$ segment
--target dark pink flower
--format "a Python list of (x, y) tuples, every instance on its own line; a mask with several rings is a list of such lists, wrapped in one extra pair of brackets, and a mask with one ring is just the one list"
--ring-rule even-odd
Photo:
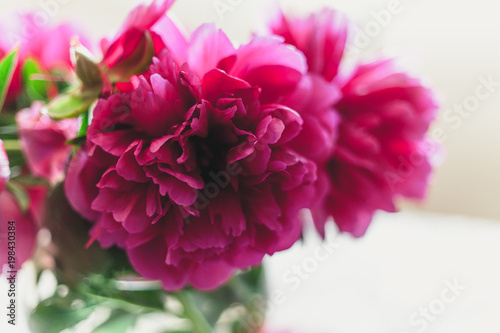
[(339, 66), (343, 56), (347, 38), (347, 21), (345, 16), (340, 12), (329, 9), (324, 9), (321, 11), (313, 14), (306, 18), (292, 18), (286, 17), (280, 12), (270, 26), (270, 33), (285, 37), (285, 42), (296, 47), (305, 54), (309, 68), (309, 72), (319, 75), (328, 81), (332, 81), (338, 74)]
[(284, 16), (282, 12), (278, 11), (278, 15), (269, 26), (270, 33), (283, 37), (287, 43), (295, 47), (305, 55), (308, 65), (308, 74), (304, 76), (300, 84), (282, 103), (297, 111), (304, 120), (303, 130), (300, 134), (291, 144), (294, 149), (307, 157), (319, 162), (324, 161), (332, 153), (336, 143), (337, 135), (337, 129), (340, 118), (334, 106), (340, 97), (338, 85), (332, 82), (337, 76), (344, 51), (347, 34), (347, 23), (344, 15), (334, 10), (325, 9), (319, 13), (315, 13), (306, 18), (289, 18)]
[(271, 32), (284, 37), (286, 42), (296, 47), (305, 54), (309, 67), (309, 74), (305, 76), (299, 88), (285, 100), (285, 104), (297, 110), (304, 120), (304, 130), (292, 143), (295, 150), (316, 161), (320, 167), (314, 195), (317, 199), (311, 207), (318, 231), (324, 234), (324, 224), (331, 215), (341, 230), (358, 237), (363, 235), (377, 210), (396, 211), (394, 200), (398, 197), (423, 199), (431, 170), (429, 159), (429, 148), (424, 139), (430, 123), (434, 118), (436, 107), (432, 94), (417, 81), (400, 72), (395, 71), (391, 61), (378, 62), (358, 67), (354, 74), (346, 81), (339, 74), (347, 36), (347, 21), (343, 15), (333, 10), (325, 9), (306, 18), (285, 18), (282, 13), (270, 26)]
[(327, 196), (321, 205), (313, 210), (319, 231), (324, 232), (324, 224), (327, 216), (332, 216), (341, 230), (359, 237), (363, 235), (377, 210), (396, 211), (395, 200), (399, 197), (423, 199), (432, 169), (429, 159), (433, 151), (433, 146), (424, 139), (431, 122), (434, 118), (437, 108), (432, 92), (415, 79), (395, 69), (392, 61), (382, 61), (360, 66), (342, 88), (342, 99), (335, 105), (342, 118), (335, 152), (324, 166), (318, 182), (319, 192), (326, 192)]
[(307, 157), (317, 162), (324, 162), (333, 152), (335, 148), (338, 132), (338, 126), (340, 121), (340, 117), (334, 106), (340, 97), (339, 88), (334, 84), (326, 81), (321, 77), (315, 74), (311, 73), (305, 75), (295, 90), (286, 97), (282, 103), (297, 111), (304, 120), (303, 128), (300, 134), (289, 144), (294, 150)]
[(41, 113), (44, 104), (38, 102), (34, 102), (31, 108), (19, 111), (16, 115), (16, 120), (22, 145), (23, 152), (29, 167), (33, 175), (47, 179), (53, 185), (64, 179), (64, 171), (66, 166), (72, 149), (71, 145), (66, 144), (67, 141), (76, 137), (78, 123), (77, 119), (67, 119), (59, 121), (55, 121), (46, 115)]
[(211, 25), (205, 25), (195, 33), (187, 51), (188, 64), (177, 64), (170, 52), (162, 50), (147, 73), (139, 77), (140, 83), (134, 92), (116, 94), (98, 103), (88, 133), (87, 147), (80, 150), (71, 163), (66, 180), (66, 192), (70, 202), (83, 216), (96, 221), (91, 235), (105, 247), (116, 245), (125, 249), (134, 268), (147, 279), (160, 279), (167, 290), (177, 290), (188, 284), (200, 289), (212, 289), (224, 283), (235, 270), (259, 264), (264, 256), (289, 247), (300, 237), (301, 227), (297, 213), (304, 205), (303, 191), (315, 180), (315, 165), (285, 146), (300, 132), (303, 121), (297, 113), (277, 102), (298, 84), (305, 70), (305, 63), (301, 54), (286, 46), (278, 38), (260, 38), (236, 50), (224, 34)]

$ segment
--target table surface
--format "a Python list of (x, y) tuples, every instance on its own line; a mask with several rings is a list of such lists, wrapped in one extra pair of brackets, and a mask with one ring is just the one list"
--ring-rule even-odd
[[(450, 216), (416, 212), (402, 212), (395, 214), (380, 213), (363, 239), (354, 239), (346, 235), (339, 235), (332, 224), (328, 229), (326, 240), (322, 241), (312, 229), (307, 231), (303, 242), (286, 251), (266, 259), (265, 263), (270, 298), (268, 318), (268, 327), (272, 329), (291, 329), (290, 333), (468, 333), (474, 332), (489, 333), (500, 333), (500, 322), (497, 317), (500, 310), (500, 223), (461, 216)], [(42, 278), (44, 286), (37, 288), (33, 285), (34, 268), (28, 263), (19, 274), (18, 323), (15, 330), (5, 330), (5, 320), (0, 320), (0, 332), (29, 332), (26, 323), (27, 315), (26, 310), (35, 305), (37, 297), (49, 297), (43, 294), (55, 289), (55, 281), (48, 275)], [(141, 322), (134, 332), (159, 332), (168, 324), (159, 320)], [(6, 282), (3, 276), (0, 280), (0, 290), (6, 291)], [(0, 304), (6, 304), (6, 293), (0, 292)], [(87, 332), (83, 327), (75, 332)]]
[(465, 217), (409, 212), (395, 214), (379, 214), (365, 238), (356, 240), (330, 229), (327, 239), (327, 248), (321, 248), (322, 241), (311, 232), (302, 244), (298, 244), (289, 251), (281, 253), (267, 260), (266, 265), (269, 276), (269, 288), (275, 299), (270, 305), (269, 326), (273, 328), (290, 328), (295, 333), (415, 333), (419, 332), (436, 333), (500, 333), (500, 322), (497, 317), (500, 312), (500, 223)]

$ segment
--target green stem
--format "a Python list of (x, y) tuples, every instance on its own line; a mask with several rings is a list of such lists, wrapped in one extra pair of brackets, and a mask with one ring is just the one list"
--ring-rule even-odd
[(164, 311), (163, 307), (162, 309), (158, 308), (144, 305), (140, 304), (136, 304), (122, 299), (115, 298), (98, 295), (84, 291), (80, 291), (80, 293), (94, 299), (99, 300), (99, 302), (103, 304), (107, 304), (114, 308), (127, 310), (131, 312), (134, 312), (146, 310), (152, 312)]
[(193, 325), (194, 332), (199, 333), (212, 333), (212, 328), (207, 321), (205, 317), (197, 307), (189, 294), (188, 291), (182, 291), (176, 294), (177, 299), (180, 301), (184, 308), (184, 315), (189, 319), (190, 319)]

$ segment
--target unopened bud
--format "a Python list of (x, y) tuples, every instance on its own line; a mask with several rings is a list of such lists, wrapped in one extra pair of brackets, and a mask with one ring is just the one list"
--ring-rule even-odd
[(79, 42), (78, 37), (73, 37), (71, 41), (71, 59), (74, 65), (76, 74), (78, 78), (82, 83), (84, 87), (94, 87), (102, 85), (102, 72), (97, 63), (88, 49), (87, 49)]
[(155, 49), (153, 39), (149, 31), (141, 31), (137, 29), (132, 29), (127, 32), (110, 47), (102, 63), (111, 82), (118, 82), (130, 79), (131, 76), (140, 74), (146, 71), (152, 63), (153, 58), (155, 55)]

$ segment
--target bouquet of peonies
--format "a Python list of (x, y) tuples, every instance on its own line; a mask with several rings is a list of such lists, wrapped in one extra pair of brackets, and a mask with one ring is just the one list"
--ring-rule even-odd
[[(360, 64), (350, 69), (344, 62), (349, 23), (341, 13), (327, 9), (306, 18), (290, 18), (281, 14), (268, 25), (268, 31), (237, 47), (214, 24), (204, 24), (188, 36), (166, 14), (174, 0), (163, 0), (134, 8), (114, 37), (100, 41), (100, 52), (73, 26), (37, 27), (33, 16), (24, 15), (0, 30), (0, 227), (1, 239), (0, 263), (2, 271), (17, 271), (25, 260), (32, 258), (39, 272), (49, 270), (56, 276), (59, 286), (52, 296), (39, 302), (31, 317), (32, 330), (42, 332), (57, 332), (81, 322), (97, 309), (108, 308), (108, 318), (95, 330), (109, 333), (117, 325), (132, 325), (144, 314), (159, 312), (175, 316), (181, 323), (167, 332), (210, 332), (216, 327), (218, 331), (258, 332), (262, 327), (257, 304), (265, 304), (260, 265), (264, 257), (287, 249), (301, 239), (305, 208), (311, 212), (317, 231), (324, 236), (326, 222), (333, 221), (340, 230), (361, 238), (377, 210), (396, 212), (395, 201), (400, 197), (423, 199), (431, 170), (430, 157), (434, 148), (425, 136), (438, 108), (432, 93), (417, 80), (398, 70), (392, 59)], [(249, 302), (257, 296), (262, 302)]]

